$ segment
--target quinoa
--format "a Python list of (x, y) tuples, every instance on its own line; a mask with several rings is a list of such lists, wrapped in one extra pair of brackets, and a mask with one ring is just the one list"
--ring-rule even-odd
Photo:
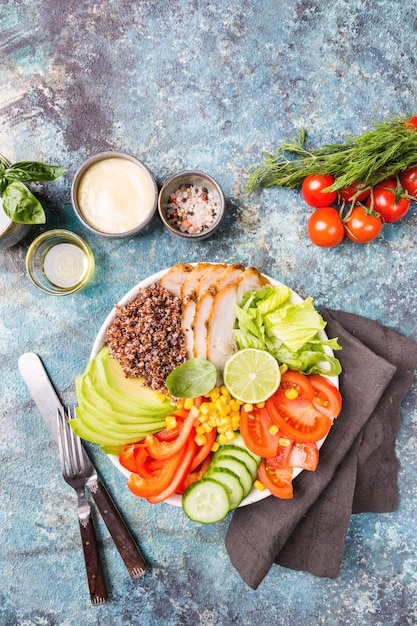
[(166, 391), (165, 381), (170, 372), (186, 360), (185, 340), (181, 327), (181, 298), (172, 295), (157, 282), (150, 286), (140, 290), (135, 300), (123, 305), (116, 305), (116, 315), (106, 334), (106, 340), (111, 356), (118, 360), (126, 377), (143, 377), (145, 386), (161, 392)]

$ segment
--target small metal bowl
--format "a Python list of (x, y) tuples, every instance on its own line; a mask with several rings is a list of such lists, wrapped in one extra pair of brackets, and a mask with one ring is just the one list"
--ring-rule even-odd
[[(130, 155), (120, 152), (109, 151), (97, 154), (83, 163), (76, 173), (71, 188), (71, 200), (75, 213), (82, 223), (91, 231), (104, 237), (115, 238), (130, 237), (136, 235), (146, 227), (154, 216), (157, 206), (158, 188), (152, 173), (142, 161)], [(128, 206), (136, 195), (135, 205)]]
[[(225, 200), (223, 192), (221, 188), (217, 182), (207, 174), (197, 171), (182, 171), (170, 177), (163, 185), (159, 194), (158, 203), (158, 209), (161, 220), (167, 229), (172, 233), (183, 238), (195, 240), (201, 240), (211, 236), (220, 224), (225, 212)], [(192, 187), (197, 188), (197, 192), (201, 195), (207, 195), (208, 208), (213, 207), (214, 214), (209, 224), (202, 226), (200, 220), (196, 219), (198, 207), (194, 216), (189, 213), (189, 207), (193, 202), (192, 191)], [(178, 203), (178, 217), (172, 216), (170, 208), (168, 206), (172, 197), (181, 187), (184, 187), (184, 193), (189, 193), (190, 198), (185, 198)], [(202, 228), (197, 232), (190, 232), (184, 224), (184, 220), (191, 221), (193, 218), (198, 225), (196, 228)], [(185, 208), (180, 207), (183, 204)]]

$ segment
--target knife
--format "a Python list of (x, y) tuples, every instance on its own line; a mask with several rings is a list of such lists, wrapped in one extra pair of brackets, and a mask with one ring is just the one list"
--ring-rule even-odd
[[(93, 464), (93, 470), (86, 484), (96, 504), (114, 542), (132, 578), (137, 579), (144, 575), (146, 568), (146, 564), (144, 558), (136, 544), (120, 513), (99, 477)], [(54, 441), (58, 444), (57, 417), (57, 410), (64, 410), (39, 356), (31, 351), (20, 356), (18, 363), (20, 372), (37, 407), (47, 426)]]

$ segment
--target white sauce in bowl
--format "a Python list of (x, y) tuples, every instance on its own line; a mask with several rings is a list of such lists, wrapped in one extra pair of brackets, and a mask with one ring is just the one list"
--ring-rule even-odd
[(155, 199), (155, 187), (153, 179), (147, 171), (138, 164), (121, 157), (112, 157), (94, 162), (85, 172), (79, 181), (77, 198), (80, 210), (86, 221), (94, 228), (104, 233), (117, 234), (130, 231), (147, 222), (154, 207)]

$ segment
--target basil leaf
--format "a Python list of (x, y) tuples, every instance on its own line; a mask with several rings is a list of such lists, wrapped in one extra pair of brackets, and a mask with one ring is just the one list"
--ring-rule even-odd
[(4, 175), (8, 181), (37, 182), (48, 182), (53, 181), (60, 177), (65, 171), (65, 169), (61, 167), (33, 161), (21, 161), (13, 164), (5, 170)]
[(8, 183), (6, 179), (2, 178), (2, 180), (0, 177), (0, 197), (2, 196), (5, 190), (8, 185)]
[(9, 184), (4, 191), (2, 198), (3, 209), (7, 216), (14, 222), (25, 224), (44, 224), (46, 221), (45, 213), (40, 203), (31, 192), (23, 183), (17, 181)]
[(217, 373), (216, 367), (210, 362), (204, 359), (194, 358), (187, 361), (173, 370), (168, 376), (166, 380), (166, 385), (169, 392), (172, 396), (179, 398), (193, 398), (206, 394), (213, 389), (216, 383)]

